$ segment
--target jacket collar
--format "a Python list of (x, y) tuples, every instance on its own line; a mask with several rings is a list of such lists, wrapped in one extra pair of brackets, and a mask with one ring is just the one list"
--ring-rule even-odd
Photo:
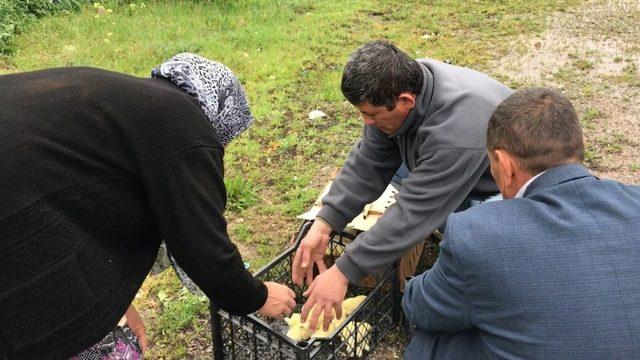
[(422, 64), (420, 64), (423, 74), (423, 83), (421, 92), (416, 99), (416, 106), (411, 110), (401, 126), (397, 131), (389, 136), (389, 138), (394, 138), (405, 134), (414, 132), (422, 125), (422, 121), (426, 118), (432, 98), (434, 85), (433, 80), (433, 75), (429, 69)]
[(527, 197), (540, 190), (545, 188), (581, 178), (590, 177), (598, 178), (593, 175), (583, 166), (580, 164), (572, 163), (570, 164), (563, 164), (549, 169), (543, 174), (537, 178), (529, 185), (524, 194), (523, 197)]

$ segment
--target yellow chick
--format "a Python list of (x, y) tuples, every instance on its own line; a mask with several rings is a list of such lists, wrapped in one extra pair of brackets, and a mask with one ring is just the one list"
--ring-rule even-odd
[[(336, 316), (335, 310), (332, 309), (334, 317), (327, 331), (323, 331), (323, 325), (322, 321), (324, 313), (324, 309), (319, 316), (319, 322), (315, 331), (311, 330), (309, 324), (309, 319), (304, 323), (301, 322), (301, 316), (298, 312), (293, 314), (288, 318), (284, 318), (289, 327), (286, 335), (292, 339), (299, 341), (307, 340), (310, 338), (328, 338), (335, 329), (342, 325), (342, 324), (346, 319), (364, 300), (366, 296), (362, 295), (346, 299), (342, 303), (342, 318), (338, 319)], [(313, 314), (313, 309), (309, 312)], [(348, 325), (353, 326), (353, 324)]]
[[(347, 325), (340, 333), (341, 340), (346, 342), (347, 346), (346, 350), (347, 356), (351, 357), (362, 358), (364, 351), (370, 351), (370, 342), (369, 335), (372, 329), (371, 325), (365, 322), (352, 322)], [(356, 348), (356, 335), (358, 339), (358, 345)], [(354, 333), (358, 329), (357, 335)]]
[(346, 317), (345, 318), (349, 315), (366, 299), (366, 295), (361, 295), (346, 299), (342, 302), (342, 307), (343, 317)]
[(294, 313), (289, 317), (284, 319), (287, 324), (288, 324), (289, 328), (286, 334), (288, 337), (297, 341), (301, 341), (308, 340), (314, 332), (307, 326), (309, 325), (301, 322), (301, 318), (299, 313)]
[[(323, 328), (322, 324), (319, 324), (317, 329), (316, 330), (312, 335), (313, 338), (328, 338), (331, 334), (338, 326), (342, 324), (344, 318), (343, 316), (343, 319), (338, 319), (334, 317), (334, 318), (331, 322), (327, 331), (324, 331)], [(335, 312), (334, 315), (335, 317)]]
[[(323, 331), (324, 321), (323, 323), (324, 315), (324, 310), (320, 313), (319, 320), (317, 327), (315, 331), (310, 337), (317, 338), (328, 338), (330, 335), (342, 321), (336, 318), (336, 314), (334, 309), (332, 309), (333, 317), (331, 322), (327, 331)], [(309, 327), (309, 319), (307, 319), (305, 326)], [(312, 308), (311, 313), (314, 312)]]
[(307, 340), (312, 337), (315, 338), (328, 338), (337, 327), (342, 324), (344, 318), (342, 319), (336, 319), (334, 310), (334, 318), (330, 324), (327, 331), (323, 331), (323, 324), (321, 319), (323, 319), (323, 313), (322, 311), (319, 318), (321, 322), (318, 323), (316, 331), (310, 330), (310, 319), (303, 323), (301, 321), (301, 313), (295, 313), (289, 317), (284, 319), (287, 324), (288, 324), (289, 328), (286, 335), (292, 339), (299, 341)]

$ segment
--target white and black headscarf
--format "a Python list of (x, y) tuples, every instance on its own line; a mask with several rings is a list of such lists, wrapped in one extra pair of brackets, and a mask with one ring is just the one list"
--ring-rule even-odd
[[(169, 80), (183, 90), (197, 99), (201, 108), (212, 125), (221, 143), (225, 146), (241, 133), (249, 127), (253, 120), (244, 91), (239, 81), (232, 71), (224, 65), (189, 52), (176, 55), (152, 70), (151, 77)], [(203, 294), (197, 286), (180, 267), (167, 249), (163, 241), (151, 273), (156, 274), (163, 271), (171, 265), (182, 282), (189, 290), (197, 294)]]
[(244, 91), (239, 81), (232, 71), (224, 65), (197, 55), (189, 53), (179, 53), (152, 70), (151, 77), (169, 80), (183, 90), (197, 99), (202, 109), (211, 123), (221, 143), (225, 146), (233, 139), (249, 127), (253, 120)]

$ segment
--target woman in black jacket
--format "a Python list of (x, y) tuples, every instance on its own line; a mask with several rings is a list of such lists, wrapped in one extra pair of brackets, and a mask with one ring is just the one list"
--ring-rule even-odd
[[(192, 54), (179, 54), (155, 69), (151, 78), (139, 78), (91, 68), (63, 68), (0, 76), (0, 231), (0, 358), (67, 358), (91, 349), (116, 327), (153, 264), (159, 246), (163, 238), (176, 261), (211, 300), (220, 307), (234, 314), (246, 314), (258, 310), (266, 316), (277, 317), (289, 313), (295, 304), (293, 292), (285, 286), (256, 280), (244, 267), (239, 252), (229, 239), (223, 214), (226, 201), (223, 173), (224, 146), (250, 125), (252, 119), (243, 90), (234, 74), (223, 65)], [(92, 358), (93, 353), (85, 352), (81, 358)]]

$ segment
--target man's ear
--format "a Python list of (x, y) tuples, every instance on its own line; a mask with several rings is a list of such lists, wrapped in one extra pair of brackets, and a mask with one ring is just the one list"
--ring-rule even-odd
[(409, 92), (402, 92), (398, 97), (398, 102), (408, 109), (412, 109), (415, 107), (416, 101), (416, 95)]
[(511, 154), (504, 150), (499, 149), (494, 151), (494, 158), (499, 169), (502, 175), (503, 184), (501, 184), (504, 189), (508, 189), (512, 186), (515, 179), (515, 160)]

